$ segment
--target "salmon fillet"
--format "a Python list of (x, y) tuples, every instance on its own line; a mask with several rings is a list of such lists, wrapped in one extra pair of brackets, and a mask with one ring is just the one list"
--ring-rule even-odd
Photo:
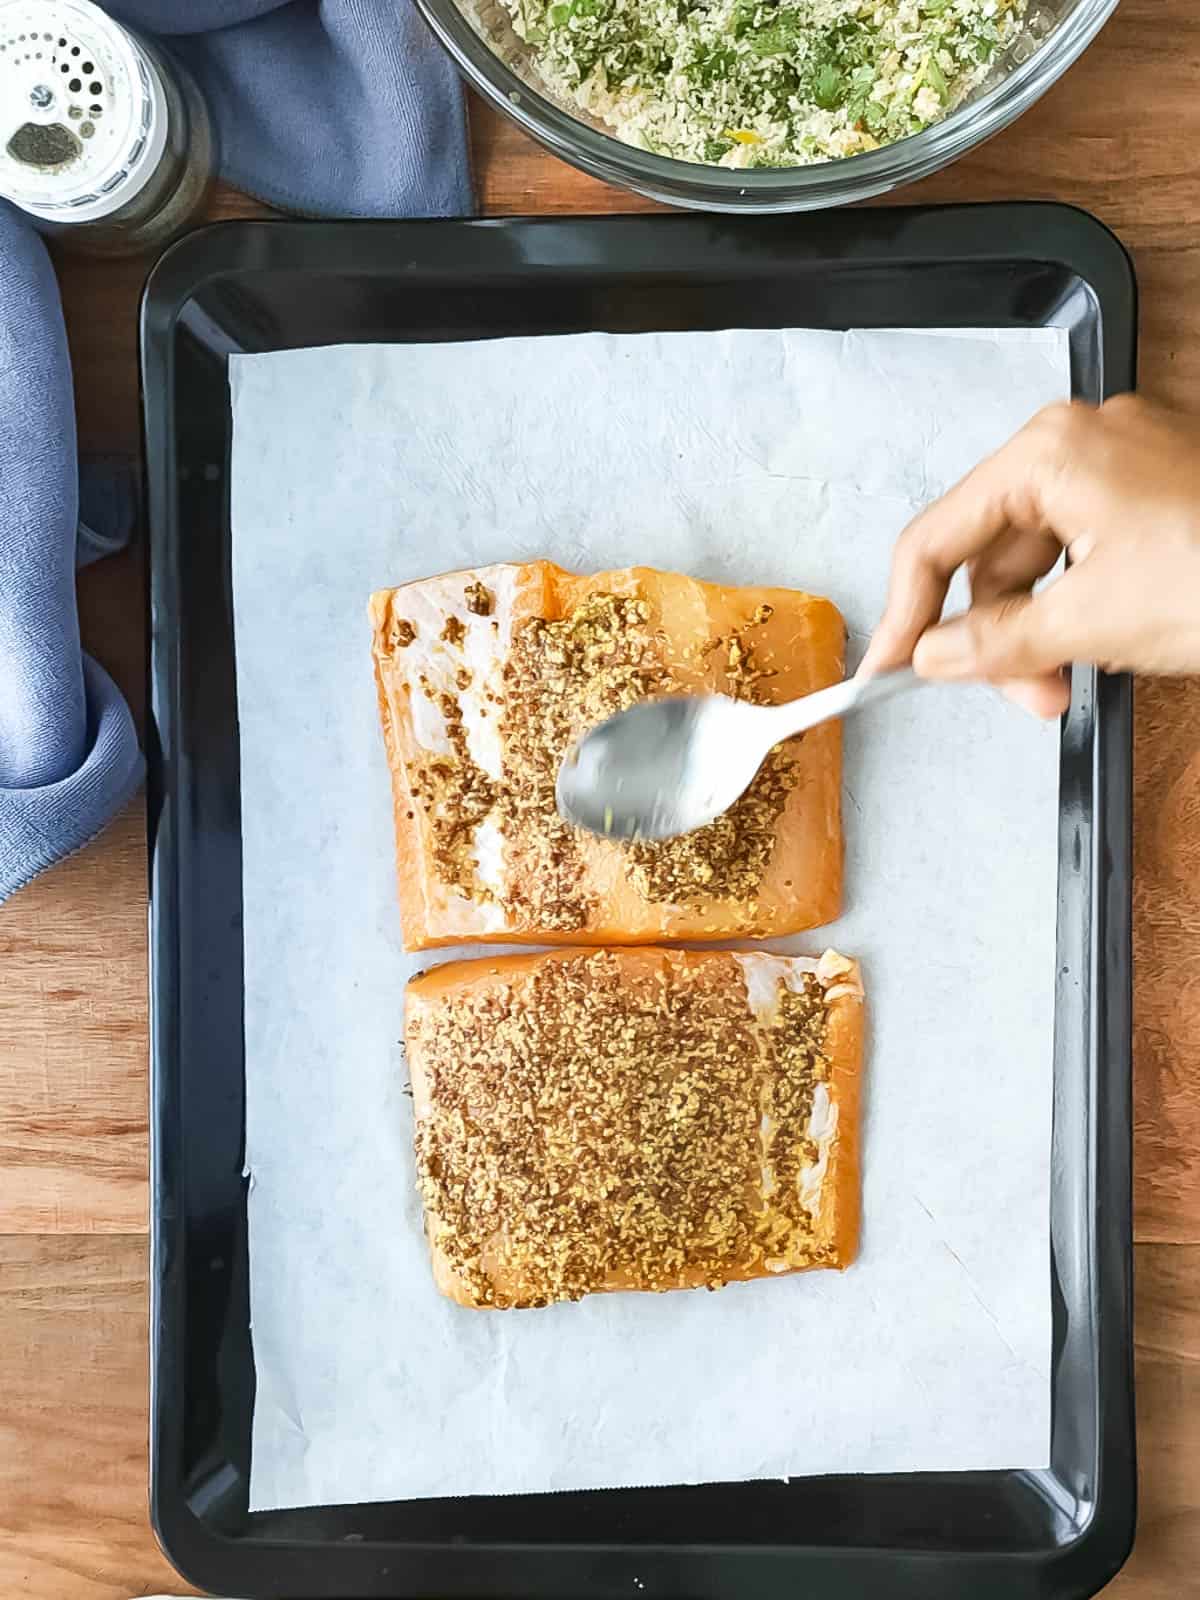
[(860, 1202), (858, 1110), (863, 1043), (863, 990), (857, 963), (829, 951), (819, 961), (768, 953), (626, 949), (548, 952), (448, 964), (413, 979), (406, 992), (405, 1040), (415, 1116), (416, 1163), (435, 1280), (442, 1294), (473, 1308), (531, 1307), (605, 1291), (716, 1288), (731, 1281), (850, 1265), (857, 1248)]
[(779, 936), (831, 922), (841, 910), (840, 726), (828, 723), (774, 750), (747, 793), (726, 815), (683, 839), (629, 844), (595, 837), (564, 822), (555, 809), (554, 782), (562, 757), (575, 739), (606, 716), (648, 697), (716, 690), (770, 705), (829, 685), (843, 676), (844, 623), (831, 602), (790, 589), (724, 587), (643, 567), (575, 577), (545, 560), (454, 573), (375, 593), (370, 602), (375, 674), (393, 791), (399, 892), (405, 945), (411, 950), (471, 942), (623, 944)]

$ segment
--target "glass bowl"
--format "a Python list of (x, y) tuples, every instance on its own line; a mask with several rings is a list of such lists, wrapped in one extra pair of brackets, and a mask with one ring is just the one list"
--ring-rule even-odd
[(416, 0), (427, 21), (475, 90), (556, 155), (597, 178), (673, 206), (727, 212), (788, 212), (835, 206), (881, 194), (937, 171), (1006, 127), (1046, 92), (1087, 47), (1116, 7), (1117, 0), (1031, 0), (1021, 33), (983, 86), (946, 118), (919, 133), (872, 151), (799, 168), (730, 169), (655, 155), (620, 140), (600, 122), (554, 98), (541, 79), (527, 46), (514, 32), (501, 0)]

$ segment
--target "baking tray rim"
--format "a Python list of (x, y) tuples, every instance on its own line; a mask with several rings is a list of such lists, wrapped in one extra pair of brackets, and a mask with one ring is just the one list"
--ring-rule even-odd
[[(668, 230), (724, 236), (786, 234), (792, 250), (809, 234), (832, 227), (851, 236), (850, 250), (815, 250), (795, 262), (799, 269), (868, 263), (872, 246), (887, 247), (899, 233), (908, 233), (907, 247), (878, 264), (899, 268), (945, 264), (946, 258), (931, 256), (925, 229), (958, 224), (964, 213), (989, 224), (977, 238), (954, 240), (966, 265), (1012, 260), (1056, 263), (1073, 271), (1103, 308), (1106, 293), (1125, 293), (1125, 327), (1114, 331), (1110, 350), (1107, 320), (1101, 329), (1105, 344), (1100, 383), (1105, 394), (1133, 386), (1136, 286), (1128, 256), (1114, 235), (1086, 212), (1050, 201), (983, 206), (887, 208), (813, 220), (792, 218), (740, 221), (679, 217), (540, 218), (466, 221), (306, 223), (281, 221), (215, 224), (187, 237), (167, 252), (150, 275), (143, 298), (141, 336), (149, 520), (152, 551), (157, 551), (163, 508), (169, 503), (173, 462), (167, 418), (155, 416), (151, 401), (156, 388), (169, 399), (170, 341), (178, 314), (204, 283), (216, 277), (272, 269), (297, 270), (273, 258), (284, 237), (303, 234), (307, 250), (342, 244), (341, 236), (391, 236), (399, 243), (469, 230), (508, 235), (577, 235), (589, 229), (621, 230), (633, 236)], [(170, 922), (163, 855), (175, 852), (165, 760), (172, 728), (172, 654), (152, 629), (149, 836), (151, 877), (152, 1051), (154, 1105), (152, 1159), (152, 1495), (154, 1523), (164, 1547), (183, 1555), (175, 1537), (184, 1532), (178, 1511), (224, 1570), (227, 1555), (327, 1547), (224, 1536), (179, 1501), (172, 1511), (165, 1502), (163, 1467), (163, 1363), (170, 1360), (163, 1303), (168, 1226), (181, 1227), (162, 1169), (163, 978), (179, 976), (177, 960), (162, 963)], [(1108, 1424), (1108, 1450), (1098, 1447), (1099, 1472), (1087, 1513), (1072, 1539), (1051, 1552), (1002, 1552), (997, 1558), (1011, 1575), (1014, 1563), (1050, 1563), (1092, 1546), (1106, 1576), (1120, 1568), (1133, 1538), (1135, 1487), (1133, 1473), (1129, 1141), (1132, 1115), (1125, 1116), (1123, 1129), (1107, 1128), (1107, 1147), (1095, 1152), (1113, 1180), (1095, 1197), (1094, 1242), (1098, 1251), (1102, 1212), (1108, 1215), (1109, 1244), (1125, 1255), (1122, 1281), (1109, 1285), (1095, 1334), (1102, 1389), (1105, 1376), (1105, 1348), (1115, 1327), (1119, 1334), (1115, 1371), (1124, 1379), (1121, 1396), (1101, 1395), (1097, 1414)], [(1092, 753), (1096, 791), (1107, 800), (1100, 813), (1105, 837), (1094, 839), (1097, 875), (1093, 879), (1093, 905), (1107, 937), (1093, 941), (1106, 947), (1093, 972), (1092, 1021), (1103, 1023), (1103, 1038), (1129, 1066), (1128, 879), (1119, 887), (1107, 865), (1124, 855), (1127, 870), (1130, 809), (1128, 746), (1131, 723), (1131, 688), (1126, 679), (1101, 679), (1094, 688), (1105, 715), (1097, 717)], [(885, 1553), (889, 1561), (979, 1566), (981, 1553), (968, 1550), (915, 1550), (884, 1547), (721, 1545), (637, 1545), (636, 1558), (647, 1565), (657, 1550), (667, 1556), (704, 1556), (716, 1565), (747, 1553), (765, 1559), (802, 1556), (808, 1561), (863, 1564)], [(614, 1556), (613, 1545), (517, 1543), (477, 1545), (475, 1551), (513, 1552), (540, 1559)], [(517, 276), (541, 270), (552, 276), (576, 271), (602, 276), (608, 270), (598, 256), (552, 261), (539, 249), (511, 264)], [(391, 274), (411, 266), (402, 253), (364, 261), (353, 252), (337, 265), (347, 275)], [(704, 277), (703, 265), (649, 259), (636, 277), (660, 278), (688, 272)], [(434, 1541), (374, 1546), (404, 1550), (406, 1555), (444, 1554), (447, 1547)], [(147, 574), (152, 617), (162, 592), (161, 562), (152, 559)], [(1032, 229), (1052, 247), (1033, 251), (1027, 245)], [(752, 277), (754, 262), (739, 254), (737, 265)], [(1115, 747), (1120, 774), (1105, 756), (1110, 741)], [(781, 258), (769, 252), (765, 267), (778, 273)], [(1127, 1513), (1113, 1521), (1116, 1491)], [(471, 262), (459, 275), (468, 281), (479, 269)], [(625, 279), (631, 272), (624, 262), (613, 271)], [(1090, 256), (1090, 272), (1079, 264), (1078, 254)], [(220, 1578), (221, 1586), (238, 1586), (243, 1580)], [(855, 234), (866, 248), (855, 250)]]

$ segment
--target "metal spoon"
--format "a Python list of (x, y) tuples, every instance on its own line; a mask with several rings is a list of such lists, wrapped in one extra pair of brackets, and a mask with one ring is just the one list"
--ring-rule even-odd
[(605, 720), (582, 738), (565, 757), (556, 780), (557, 809), (566, 820), (601, 835), (623, 839), (661, 840), (701, 828), (730, 807), (749, 786), (770, 750), (784, 740), (858, 708), (888, 698), (921, 682), (911, 668), (871, 677), (855, 677), (782, 705), (767, 708), (721, 695), (698, 695), (647, 701)]

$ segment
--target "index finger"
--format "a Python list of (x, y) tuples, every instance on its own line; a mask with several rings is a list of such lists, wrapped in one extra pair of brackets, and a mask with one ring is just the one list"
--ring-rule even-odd
[[(1067, 464), (1076, 430), (1087, 414), (1065, 404), (1039, 413), (991, 457), (987, 458), (942, 497), (919, 514), (900, 535), (894, 554), (886, 607), (860, 669), (871, 672), (907, 663), (921, 635), (939, 619), (954, 571), (1014, 531), (1048, 533), (1044, 511), (1048, 486)], [(1031, 584), (1054, 563), (1043, 563), (1039, 553), (1023, 576)], [(1030, 552), (1044, 549), (1035, 542), (1028, 545)]]

